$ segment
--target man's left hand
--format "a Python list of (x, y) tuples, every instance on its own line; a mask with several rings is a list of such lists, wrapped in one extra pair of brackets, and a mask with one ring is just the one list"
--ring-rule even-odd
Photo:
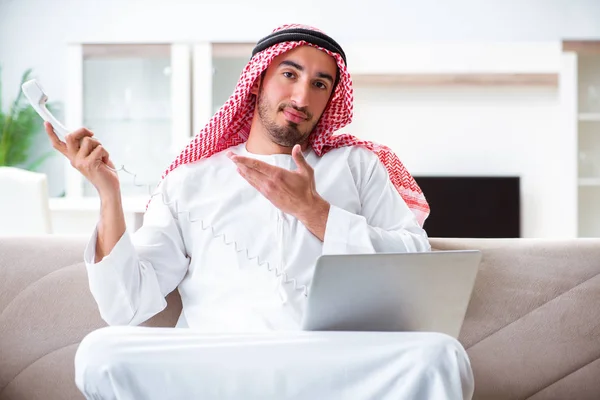
[(322, 241), (330, 205), (317, 193), (313, 169), (303, 157), (300, 145), (295, 145), (292, 151), (292, 156), (297, 166), (296, 171), (290, 171), (255, 159), (228, 153), (228, 157), (235, 163), (241, 176), (245, 179), (275, 206), (282, 211), (295, 217)]

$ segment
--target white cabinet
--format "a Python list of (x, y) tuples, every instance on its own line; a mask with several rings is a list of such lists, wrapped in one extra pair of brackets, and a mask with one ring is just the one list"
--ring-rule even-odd
[[(150, 190), (156, 186), (166, 168), (233, 92), (242, 70), (250, 58), (253, 44), (200, 42), (196, 43), (145, 43), (133, 44), (111, 43), (77, 43), (68, 45), (67, 73), (68, 79), (65, 123), (71, 130), (84, 126), (92, 131), (108, 150), (117, 168), (123, 166), (136, 177), (122, 171), (119, 173), (127, 222), (134, 229), (140, 226)], [(57, 233), (89, 232), (99, 217), (99, 203), (96, 189), (65, 159), (65, 197), (54, 198), (50, 201)], [(64, 216), (77, 215), (78, 227), (73, 227), (73, 221)]]
[(565, 111), (573, 121), (572, 127), (577, 144), (577, 236), (582, 237), (600, 237), (600, 42), (594, 41), (568, 41), (563, 43), (564, 56), (567, 61), (567, 70), (562, 79), (572, 81), (570, 96), (572, 107), (566, 107)]
[[(91, 130), (111, 154), (111, 158), (117, 167), (124, 166), (129, 171), (136, 174), (135, 178), (125, 172), (119, 172), (123, 196), (127, 198), (143, 198), (146, 202), (149, 190), (157, 184), (162, 174), (189, 139), (191, 135), (191, 46), (186, 44), (71, 44), (69, 48), (69, 83), (66, 110), (66, 124), (72, 128), (84, 126)], [(70, 199), (97, 197), (96, 189), (67, 163), (66, 167), (66, 197)]]
[(582, 237), (600, 237), (600, 54), (580, 54), (578, 58), (578, 162), (578, 187), (579, 223), (578, 234)]
[[(169, 43), (164, 44), (76, 43), (68, 45), (67, 74), (67, 93), (65, 103), (65, 124), (71, 129), (82, 127), (89, 128), (108, 150), (116, 167), (123, 166), (135, 176), (123, 171), (119, 172), (127, 226), (133, 230), (140, 227), (150, 191), (155, 187), (166, 168), (188, 142), (192, 133), (192, 116), (191, 69), (192, 46), (188, 44)], [(54, 232), (61, 234), (89, 234), (99, 218), (100, 203), (95, 189), (65, 158), (65, 196), (50, 199)]]
[[(391, 147), (414, 173), (422, 176), (442, 173), (459, 175), (516, 175), (522, 177), (524, 235), (528, 237), (545, 236), (600, 236), (600, 107), (597, 69), (600, 57), (561, 48), (560, 40), (546, 43), (462, 43), (454, 44), (350, 43), (345, 46), (355, 87), (355, 122), (342, 130), (364, 139), (378, 141)], [(115, 163), (139, 174), (137, 183), (154, 187), (163, 172), (194, 135), (198, 133), (231, 95), (250, 56), (254, 43), (218, 43), (205, 42), (153, 44), (83, 43), (69, 45), (66, 121), (68, 127), (88, 126), (105, 143)], [(94, 189), (66, 162), (66, 198), (52, 199), (53, 208), (65, 215), (72, 210), (79, 210), (94, 222), (98, 216), (98, 203)], [(147, 188), (135, 186), (132, 176), (120, 173), (127, 215), (138, 227), (148, 199)], [(495, 140), (500, 144), (492, 157), (487, 157), (489, 144)], [(519, 110), (509, 101), (513, 95), (526, 110)], [(496, 109), (496, 114), (480, 113), (480, 107)], [(505, 124), (496, 129), (495, 118), (504, 118)], [(483, 105), (463, 100), (484, 98)], [(559, 114), (567, 125), (558, 127)], [(464, 114), (456, 113), (458, 100)], [(414, 113), (415, 107), (424, 110), (422, 115)], [(440, 107), (444, 114), (435, 114), (435, 107)], [(493, 140), (485, 140), (485, 134), (494, 135)], [(437, 124), (428, 124), (430, 120), (442, 121)], [(464, 96), (481, 92), (482, 96)]]
[[(194, 135), (199, 132), (232, 93), (243, 69), (250, 58), (253, 43), (213, 43), (206, 42), (189, 44), (69, 44), (69, 71), (66, 122), (70, 128), (84, 126), (92, 130), (109, 151), (116, 166), (124, 165), (127, 170), (137, 174), (136, 179), (124, 172), (120, 173), (123, 196), (128, 198), (147, 197), (148, 189), (156, 184), (164, 171)], [(66, 198), (96, 197), (96, 190), (66, 162)]]

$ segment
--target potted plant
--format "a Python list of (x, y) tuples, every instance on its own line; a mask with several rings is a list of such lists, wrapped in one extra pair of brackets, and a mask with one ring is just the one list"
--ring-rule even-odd
[[(35, 170), (54, 152), (50, 151), (45, 153), (33, 160), (29, 160), (32, 150), (34, 144), (34, 140), (41, 130), (41, 119), (35, 111), (29, 104), (22, 91), (20, 89), (17, 96), (5, 113), (2, 103), (2, 84), (0, 75), (0, 167), (5, 166), (10, 166), (17, 167), (29, 170)], [(23, 75), (19, 87), (26, 81), (30, 79), (32, 69), (28, 69)], [(47, 105), (49, 110), (53, 110), (51, 106)]]

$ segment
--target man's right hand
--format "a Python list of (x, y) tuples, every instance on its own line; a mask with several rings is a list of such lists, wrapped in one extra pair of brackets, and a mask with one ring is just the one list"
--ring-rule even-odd
[(65, 138), (65, 142), (61, 141), (54, 131), (50, 123), (46, 122), (44, 124), (45, 128), (53, 147), (69, 159), (72, 166), (88, 179), (98, 191), (100, 197), (113, 198), (116, 196), (120, 197), (120, 188), (118, 174), (114, 171), (115, 167), (109, 157), (109, 154), (99, 141), (93, 138), (94, 133), (85, 128), (81, 128), (68, 134)]

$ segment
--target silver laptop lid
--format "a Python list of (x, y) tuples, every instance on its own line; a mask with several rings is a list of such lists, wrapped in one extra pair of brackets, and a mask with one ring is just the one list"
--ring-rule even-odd
[(470, 299), (482, 253), (477, 250), (463, 251), (438, 251), (419, 253), (394, 253), (335, 255), (322, 255), (317, 262), (302, 324), (304, 330), (387, 331), (422, 331), (439, 332), (458, 337)]

